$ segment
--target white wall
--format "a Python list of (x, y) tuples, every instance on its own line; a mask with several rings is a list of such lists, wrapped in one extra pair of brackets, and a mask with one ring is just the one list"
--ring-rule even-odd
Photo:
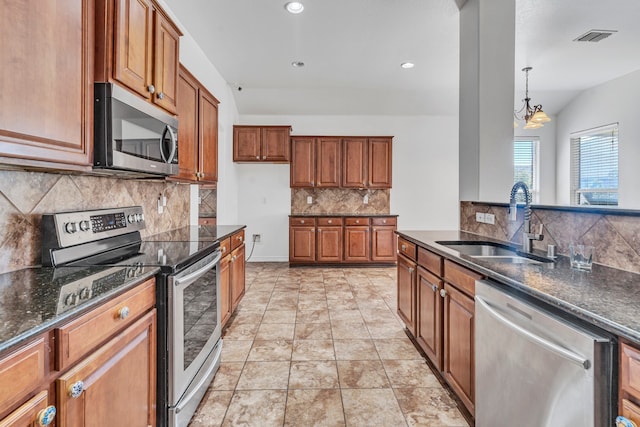
[(640, 97), (640, 70), (626, 75), (583, 92), (579, 95), (558, 114), (557, 127), (557, 204), (570, 204), (570, 134), (576, 132), (616, 122), (619, 122), (619, 206), (628, 209), (640, 209), (640, 169), (637, 164), (640, 157), (640, 121), (635, 107)]
[[(458, 191), (458, 157), (457, 116), (414, 116), (410, 117), (380, 116), (256, 116), (244, 115), (240, 117), (240, 124), (293, 125), (292, 135), (393, 135), (393, 187), (391, 191), (390, 209), (392, 214), (399, 214), (399, 229), (457, 229), (459, 222)], [(289, 166), (272, 164), (242, 164), (237, 166), (239, 186), (238, 190), (239, 222), (247, 225), (246, 237), (250, 245), (251, 234), (262, 234), (262, 244), (256, 244), (252, 261), (288, 261), (288, 217), (290, 210)]]

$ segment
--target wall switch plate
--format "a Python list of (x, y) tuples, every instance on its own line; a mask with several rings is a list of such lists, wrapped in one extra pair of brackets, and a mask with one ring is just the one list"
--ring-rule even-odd
[(480, 212), (476, 212), (476, 222), (479, 222), (484, 223), (485, 221), (485, 214)]
[(307, 196), (307, 204), (311, 204), (313, 203), (313, 199), (312, 196)]
[(484, 218), (484, 222), (488, 224), (495, 224), (495, 215), (493, 214), (485, 213)]

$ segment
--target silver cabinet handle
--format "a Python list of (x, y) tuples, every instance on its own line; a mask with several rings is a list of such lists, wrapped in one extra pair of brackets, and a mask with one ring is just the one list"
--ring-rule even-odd
[(153, 94), (154, 92), (155, 94), (155, 89), (154, 85), (149, 85), (147, 88), (148, 91)]
[(81, 395), (84, 390), (84, 385), (83, 381), (79, 380), (70, 386), (68, 390), (68, 393), (71, 398), (77, 398)]
[(401, 248), (404, 252), (407, 248), (407, 245), (403, 244), (402, 243)]
[(475, 300), (492, 316), (499, 321), (527, 338), (559, 356), (560, 356), (586, 369), (589, 369), (591, 364), (588, 359), (585, 359), (579, 355), (574, 353), (569, 350), (549, 341), (514, 323), (496, 311), (484, 300), (480, 297), (476, 295)]
[(446, 290), (445, 289), (441, 289), (440, 292), (440, 296), (443, 298), (445, 298), (447, 294)]
[(157, 96), (160, 100), (164, 99), (164, 94), (163, 92), (159, 92)]
[(433, 291), (434, 292), (438, 292), (438, 288), (437, 286), (432, 284), (431, 286)]
[(129, 315), (130, 314), (130, 310), (129, 307), (125, 306), (121, 308), (120, 308), (117, 313), (117, 318), (122, 320), (126, 319)]
[(408, 269), (409, 273), (413, 273), (414, 269), (415, 268), (409, 267)]

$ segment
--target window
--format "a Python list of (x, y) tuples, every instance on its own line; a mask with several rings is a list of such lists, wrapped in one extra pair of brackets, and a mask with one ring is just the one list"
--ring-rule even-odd
[(530, 137), (516, 137), (514, 140), (514, 183), (521, 181), (525, 183), (529, 189), (534, 203), (538, 201), (539, 188), (538, 181), (538, 151), (539, 139)]
[(578, 133), (571, 134), (571, 203), (577, 205), (601, 205), (618, 206), (618, 123), (611, 125), (605, 126)]

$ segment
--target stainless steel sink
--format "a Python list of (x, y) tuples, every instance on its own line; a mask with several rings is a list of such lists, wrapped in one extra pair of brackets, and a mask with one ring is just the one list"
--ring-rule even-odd
[(520, 252), (513, 248), (498, 243), (485, 241), (437, 241), (436, 243), (447, 247), (458, 252), (462, 255), (465, 255), (481, 261), (517, 264), (540, 264), (548, 262), (553, 262), (552, 260)]

